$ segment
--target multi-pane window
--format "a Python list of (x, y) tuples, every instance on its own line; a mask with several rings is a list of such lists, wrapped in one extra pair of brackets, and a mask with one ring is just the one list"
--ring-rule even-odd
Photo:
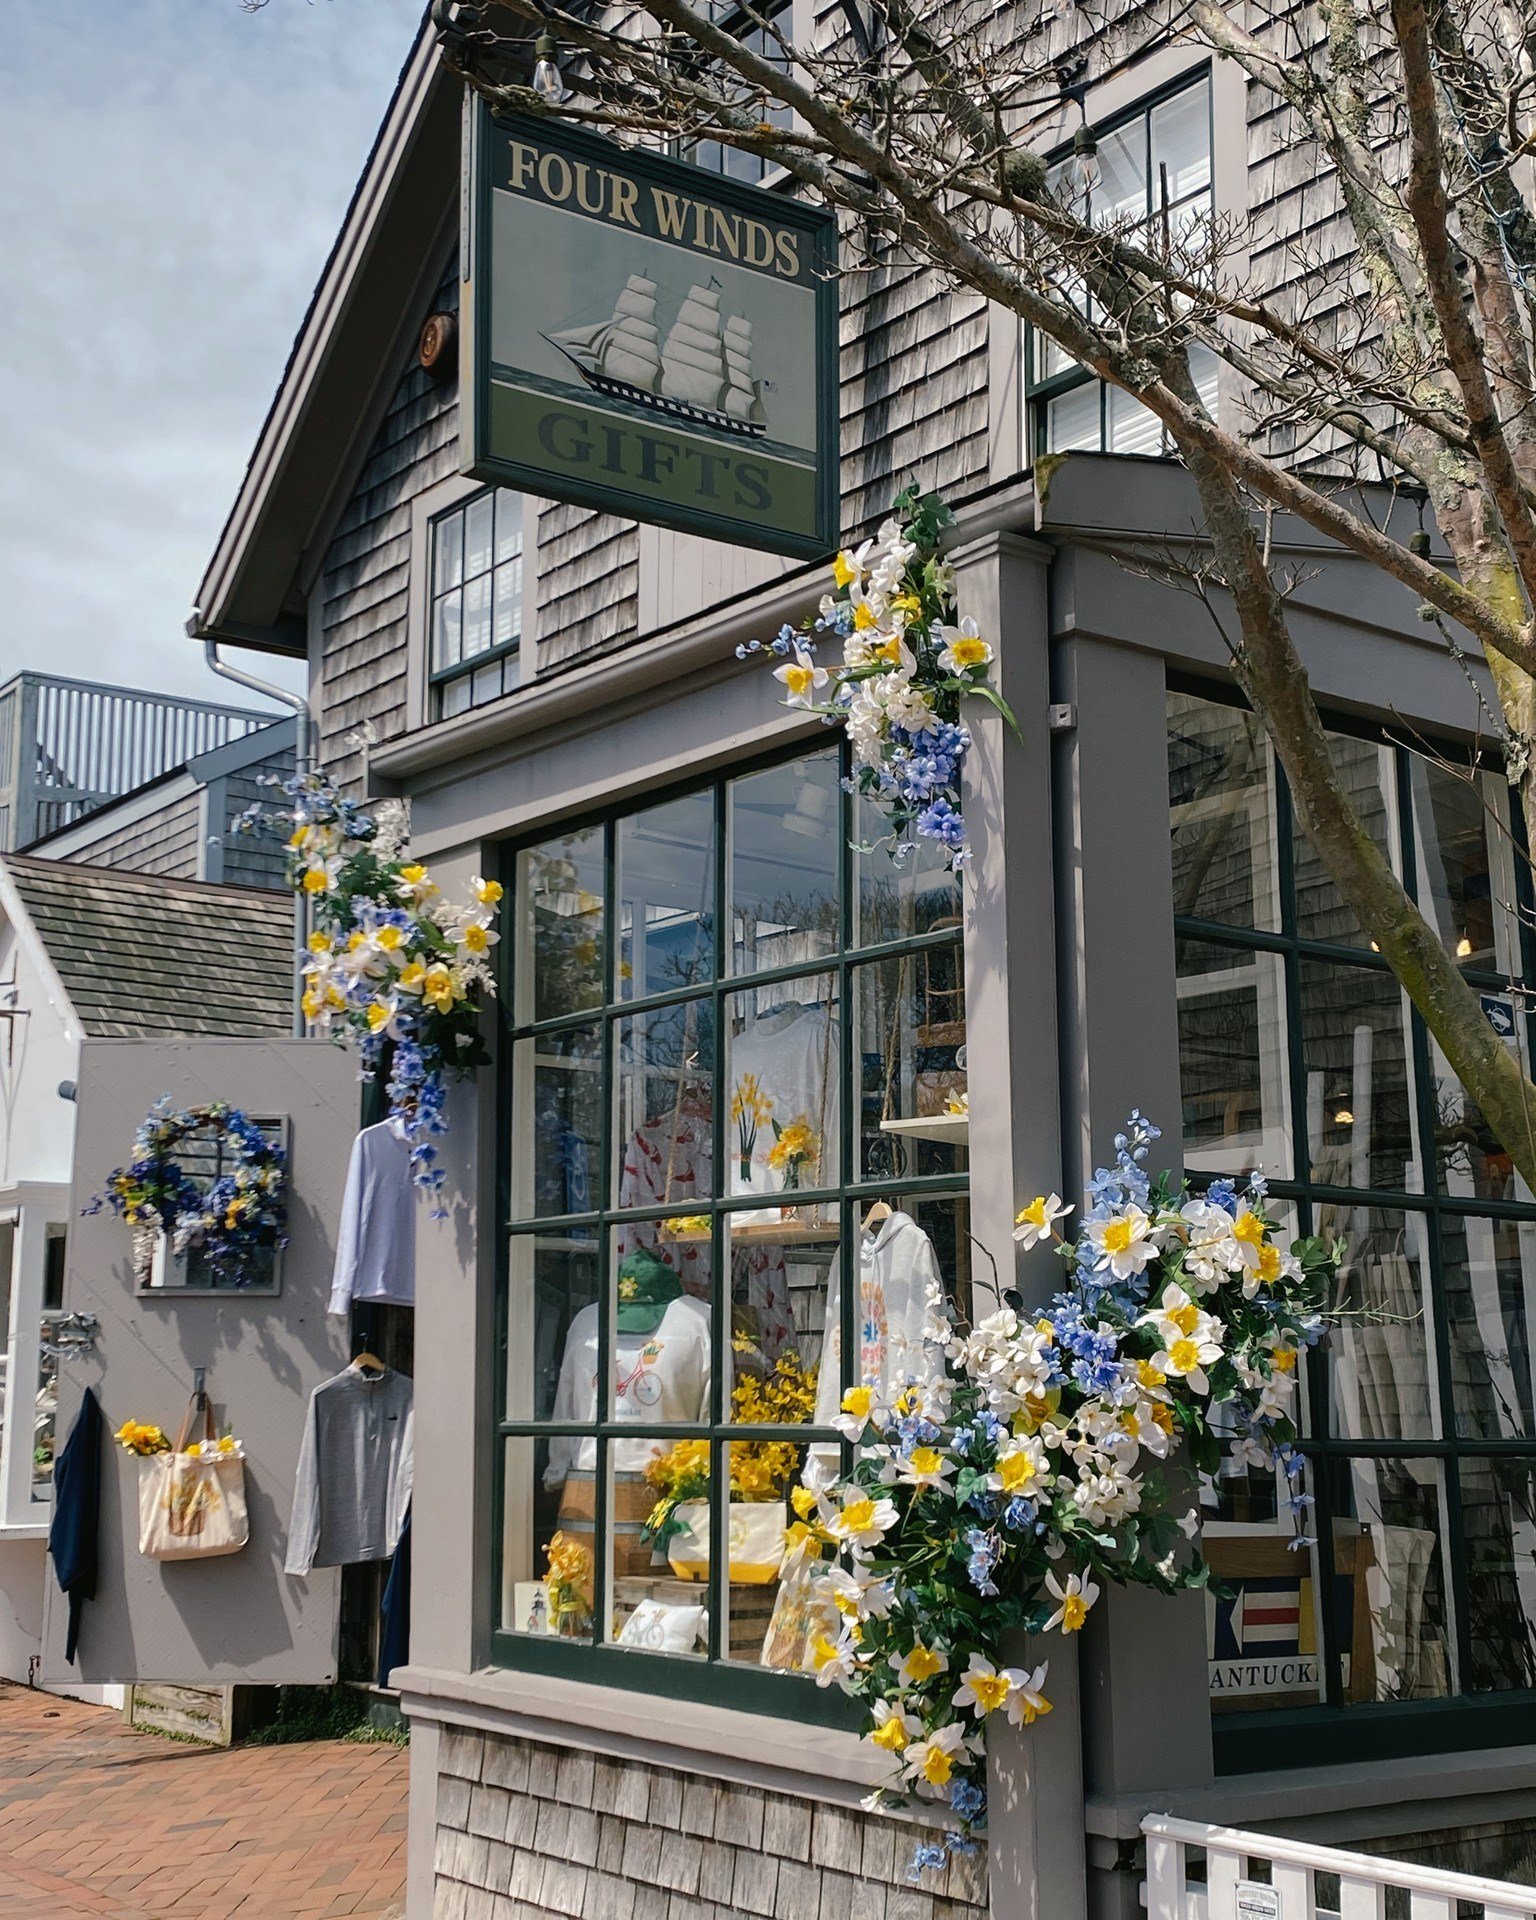
[[(1097, 224), (1125, 228), (1157, 245), (1195, 246), (1212, 213), (1212, 138), (1209, 76), (1204, 74), (1096, 131), (1097, 150), (1086, 170), (1080, 157), (1063, 158), (1047, 175), (1052, 190)], [(1158, 455), (1168, 450), (1161, 422), (1129, 394), (1095, 379), (1047, 336), (1032, 331), (1027, 342), (1030, 445), (1034, 453), (1081, 450)], [(1217, 361), (1209, 350), (1197, 345), (1190, 348), (1190, 370), (1204, 407), (1214, 414), (1217, 397)], [(1084, 292), (1080, 305), (1089, 318), (1095, 317), (1094, 301)]]
[[(791, 64), (778, 35), (790, 38), (792, 10), (788, 0), (784, 4), (756, 9), (756, 17), (722, 0), (709, 0), (706, 10), (719, 26), (739, 41), (745, 49), (787, 73)], [(775, 169), (775, 164), (753, 153), (713, 140), (701, 139), (688, 144), (684, 156), (699, 165), (748, 184), (758, 184)], [(758, 98), (761, 120), (774, 127), (789, 127), (793, 117), (791, 110), (775, 100)]]
[(522, 612), (523, 499), (517, 492), (491, 488), (435, 518), (431, 524), (429, 659), (435, 718), (445, 718), (499, 698), (518, 684)]
[(819, 1620), (804, 1565), (784, 1555), (794, 1495), (840, 1470), (834, 1415), (846, 1384), (870, 1376), (879, 1384), (934, 1361), (922, 1340), (922, 1291), (932, 1277), (968, 1301), (971, 1267), (966, 1186), (965, 1038), (960, 908), (955, 880), (926, 854), (897, 867), (842, 780), (836, 748), (746, 771), (540, 840), (511, 858), (501, 1188), (505, 1221), (498, 1656), (513, 1665), (563, 1663), (664, 1690), (701, 1685), (711, 1662), (736, 1698), (813, 1715), (827, 1697), (782, 1676), (806, 1670)]
[[(1198, 1181), (1265, 1168), (1277, 1211), (1297, 1231), (1343, 1236), (1348, 1251), (1336, 1285), (1340, 1323), (1308, 1360), (1304, 1399), (1308, 1507), (1295, 1510), (1272, 1475), (1226, 1470), (1206, 1492), (1207, 1551), (1228, 1592), (1208, 1601), (1212, 1710), (1370, 1707), (1411, 1715), (1412, 1704), (1536, 1692), (1536, 1395), (1530, 1340), (1536, 1304), (1536, 1203), (1301, 832), (1259, 722), (1245, 710), (1170, 692), (1169, 749), (1185, 1166)], [(1528, 1066), (1527, 955), (1518, 904), (1529, 898), (1506, 784), (1498, 777), (1368, 735), (1334, 735), (1334, 761), (1354, 807), (1476, 990), (1492, 1027)]]

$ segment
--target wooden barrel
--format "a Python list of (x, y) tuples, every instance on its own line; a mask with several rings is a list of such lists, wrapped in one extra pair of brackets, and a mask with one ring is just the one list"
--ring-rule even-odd
[[(641, 1473), (614, 1472), (609, 1489), (609, 1530), (613, 1542), (613, 1578), (647, 1574), (655, 1559), (651, 1542), (643, 1536), (643, 1527), (658, 1498), (655, 1490)], [(559, 1520), (560, 1531), (583, 1543), (589, 1553), (595, 1552), (596, 1474), (591, 1470), (575, 1470), (568, 1477), (562, 1495)]]

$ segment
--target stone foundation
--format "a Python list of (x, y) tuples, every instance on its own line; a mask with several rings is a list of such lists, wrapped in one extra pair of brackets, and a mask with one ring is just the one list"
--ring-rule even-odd
[(955, 1859), (914, 1886), (904, 1876), (921, 1829), (897, 1819), (691, 1774), (478, 1731), (443, 1729), (437, 1793), (434, 1920), (752, 1920), (987, 1920), (985, 1854)]

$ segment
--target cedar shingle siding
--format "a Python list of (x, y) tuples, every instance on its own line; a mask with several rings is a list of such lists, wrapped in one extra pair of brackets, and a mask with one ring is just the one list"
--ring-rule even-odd
[(291, 1033), (293, 981), (293, 906), (291, 896), (9, 855), (3, 864), (88, 1036), (137, 1037), (167, 1034), (255, 1036)]
[(71, 857), (87, 861), (94, 866), (131, 870), (189, 880), (200, 879), (202, 822), (201, 793), (194, 792), (180, 796), (135, 821), (107, 832)]

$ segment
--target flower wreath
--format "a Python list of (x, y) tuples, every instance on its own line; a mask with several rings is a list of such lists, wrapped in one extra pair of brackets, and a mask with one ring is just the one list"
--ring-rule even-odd
[[(284, 1244), (287, 1156), (244, 1112), (222, 1101), (175, 1111), (168, 1095), (155, 1102), (136, 1132), (132, 1162), (108, 1175), (103, 1191), (83, 1211), (96, 1214), (105, 1205), (132, 1227), (145, 1251), (157, 1235), (168, 1235), (176, 1255), (198, 1247), (217, 1278), (244, 1285), (255, 1254)], [(224, 1171), (206, 1187), (189, 1175), (173, 1156), (189, 1137), (212, 1133), (221, 1142)]]

